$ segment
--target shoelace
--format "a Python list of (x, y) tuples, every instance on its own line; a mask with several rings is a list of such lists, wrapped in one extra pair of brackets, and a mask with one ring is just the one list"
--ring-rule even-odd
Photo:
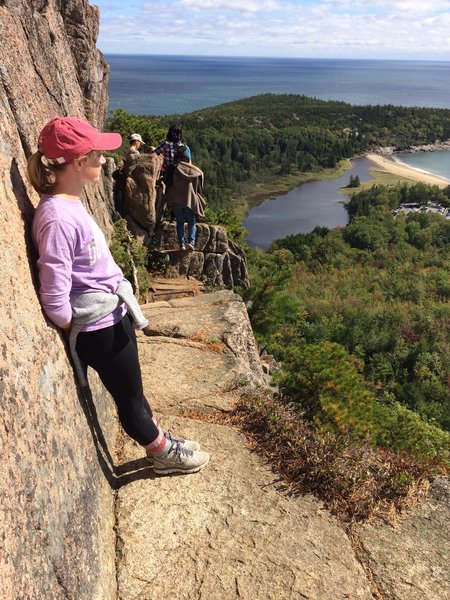
[(172, 445), (170, 450), (168, 454), (174, 454), (175, 456), (176, 457), (180, 459), (184, 456), (188, 457), (192, 457), (194, 453), (193, 452), (193, 451), (186, 448), (179, 442), (177, 441), (172, 441)]
[(165, 437), (171, 442), (173, 443), (174, 442), (182, 444), (185, 442), (185, 439), (178, 437), (173, 436), (173, 434), (169, 431), (165, 432), (164, 433)]

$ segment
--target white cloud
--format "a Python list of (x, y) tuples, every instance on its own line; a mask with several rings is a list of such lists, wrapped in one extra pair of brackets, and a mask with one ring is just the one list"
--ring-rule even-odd
[[(141, 4), (137, 13), (128, 13), (124, 4), (122, 20), (105, 13), (102, 17), (99, 43), (101, 48), (108, 52), (207, 54), (225, 54), (289, 56), (322, 56), (366, 58), (450, 58), (450, 0), (367, 0), (339, 0), (304, 3), (285, 0), (209, 0), (171, 0), (164, 2), (147, 1)], [(124, 40), (133, 41), (128, 47), (123, 47)]]
[(282, 7), (281, 3), (271, 0), (260, 1), (256, 0), (180, 0), (179, 5), (181, 8), (202, 10), (203, 11), (211, 11), (209, 10), (219, 11), (223, 10), (228, 11), (257, 12), (263, 12), (280, 10)]
[(348, 0), (336, 0), (333, 4), (344, 9), (361, 11), (369, 13), (374, 9), (380, 10), (387, 14), (393, 14), (407, 16), (428, 14), (443, 13), (450, 10), (450, 0), (356, 0), (351, 2)]

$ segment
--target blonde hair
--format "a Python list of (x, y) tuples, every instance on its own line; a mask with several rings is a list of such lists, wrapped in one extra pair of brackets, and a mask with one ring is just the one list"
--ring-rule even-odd
[(44, 154), (39, 150), (28, 158), (27, 169), (28, 177), (33, 188), (40, 194), (51, 193), (57, 179), (57, 173), (65, 170), (66, 164), (50, 164), (45, 158)]

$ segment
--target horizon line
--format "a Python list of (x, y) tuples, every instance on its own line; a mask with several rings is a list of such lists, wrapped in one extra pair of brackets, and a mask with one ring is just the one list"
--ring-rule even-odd
[(371, 62), (381, 61), (386, 62), (411, 62), (422, 63), (437, 62), (450, 64), (450, 60), (434, 58), (427, 59), (401, 58), (360, 58), (338, 57), (331, 57), (323, 56), (319, 57), (297, 56), (275, 56), (235, 55), (225, 55), (185, 54), (168, 54), (146, 53), (122, 53), (99, 50), (106, 56), (152, 57), (171, 58), (209, 58), (246, 59), (297, 60), (315, 60), (344, 61)]

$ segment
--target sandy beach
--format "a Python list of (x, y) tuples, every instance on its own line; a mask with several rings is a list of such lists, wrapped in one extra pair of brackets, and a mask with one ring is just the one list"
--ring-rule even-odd
[(442, 177), (425, 172), (394, 161), (390, 158), (385, 157), (375, 154), (367, 154), (367, 159), (374, 163), (378, 168), (377, 170), (385, 171), (415, 181), (417, 181), (432, 185), (436, 185), (441, 188), (444, 188), (450, 185), (450, 181)]

